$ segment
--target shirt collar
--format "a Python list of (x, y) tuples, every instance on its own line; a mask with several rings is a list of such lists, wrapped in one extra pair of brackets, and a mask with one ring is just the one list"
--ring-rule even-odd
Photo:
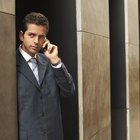
[[(19, 47), (19, 50), (21, 54), (27, 62), (32, 58), (31, 56), (22, 49), (21, 44)], [(36, 54), (35, 57), (36, 59)]]

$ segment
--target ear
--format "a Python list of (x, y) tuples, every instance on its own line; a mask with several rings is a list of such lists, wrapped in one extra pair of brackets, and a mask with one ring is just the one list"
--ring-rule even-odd
[(20, 31), (19, 34), (19, 38), (22, 43), (24, 35), (23, 31)]

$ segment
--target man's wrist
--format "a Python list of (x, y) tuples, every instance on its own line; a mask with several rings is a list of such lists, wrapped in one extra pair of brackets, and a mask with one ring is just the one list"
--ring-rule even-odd
[(60, 64), (61, 63), (61, 59), (60, 58), (56, 61), (55, 59), (55, 62), (51, 62), (52, 66), (56, 66)]

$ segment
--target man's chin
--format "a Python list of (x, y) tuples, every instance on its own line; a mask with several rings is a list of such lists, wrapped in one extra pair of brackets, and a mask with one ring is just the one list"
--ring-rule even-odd
[(39, 50), (37, 49), (32, 49), (31, 52), (35, 54), (39, 52)]
[(33, 51), (30, 51), (30, 54), (33, 56), (37, 53), (39, 52), (35, 50), (31, 50)]

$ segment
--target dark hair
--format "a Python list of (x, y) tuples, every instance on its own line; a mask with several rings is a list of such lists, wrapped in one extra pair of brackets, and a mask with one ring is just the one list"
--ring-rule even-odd
[(30, 12), (32, 13), (27, 14), (24, 18), (22, 22), (21, 31), (22, 29), (23, 33), (27, 30), (27, 25), (29, 24), (33, 24), (46, 26), (47, 32), (48, 34), (49, 28), (49, 22), (47, 17), (44, 17), (46, 16), (40, 13), (34, 12)]

